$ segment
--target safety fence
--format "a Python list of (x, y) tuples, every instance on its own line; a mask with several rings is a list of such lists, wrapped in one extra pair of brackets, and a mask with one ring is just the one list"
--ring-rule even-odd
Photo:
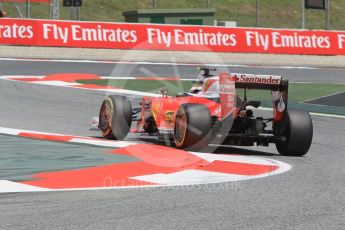
[(229, 52), (287, 54), (324, 55), (345, 55), (345, 32), (337, 31), (296, 30), (278, 29), (232, 28), (205, 26), (189, 26), (169, 25), (90, 22), (21, 19), (13, 19), (5, 18), (0, 20), (0, 44), (7, 45), (39, 46), (62, 47), (95, 48), (118, 49), (159, 50), (190, 51)]

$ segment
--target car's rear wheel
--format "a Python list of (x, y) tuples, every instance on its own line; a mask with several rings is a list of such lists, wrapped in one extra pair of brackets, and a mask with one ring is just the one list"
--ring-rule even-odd
[(108, 139), (121, 140), (126, 137), (130, 129), (132, 120), (132, 109), (131, 104), (127, 98), (123, 96), (115, 95), (111, 95), (106, 97), (102, 104), (100, 109), (99, 120), (99, 127), (102, 133), (102, 136)]
[(283, 121), (285, 127), (283, 132), (284, 140), (276, 144), (276, 147), (279, 153), (283, 155), (294, 156), (303, 156), (308, 152), (312, 142), (313, 134), (313, 126), (311, 118), (308, 112), (300, 110), (288, 110)]
[(190, 150), (200, 150), (207, 146), (210, 142), (212, 121), (209, 109), (206, 106), (198, 104), (185, 104), (181, 105), (176, 115), (174, 131), (174, 141), (177, 148), (184, 148)]

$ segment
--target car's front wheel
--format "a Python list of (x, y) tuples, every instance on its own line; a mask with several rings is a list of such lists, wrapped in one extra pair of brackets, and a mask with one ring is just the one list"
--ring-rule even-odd
[(126, 137), (130, 129), (132, 120), (132, 109), (131, 104), (127, 98), (123, 96), (115, 95), (111, 95), (106, 97), (102, 103), (100, 110), (99, 117), (99, 127), (102, 133), (102, 136), (108, 139), (121, 140)]

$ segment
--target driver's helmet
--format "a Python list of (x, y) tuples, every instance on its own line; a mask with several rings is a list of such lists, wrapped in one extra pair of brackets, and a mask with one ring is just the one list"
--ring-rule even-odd
[(198, 95), (202, 96), (200, 97), (213, 98), (219, 98), (219, 90), (220, 92), (219, 85), (219, 78), (218, 76), (214, 76), (212, 77), (206, 78), (201, 90), (199, 94)]
[(214, 68), (212, 68), (205, 66), (201, 67), (199, 67), (200, 72), (199, 73), (196, 80), (193, 81), (193, 84), (189, 92), (195, 94), (200, 93), (203, 89), (204, 84), (207, 78), (214, 77), (215, 75), (210, 72), (213, 72), (217, 70)]

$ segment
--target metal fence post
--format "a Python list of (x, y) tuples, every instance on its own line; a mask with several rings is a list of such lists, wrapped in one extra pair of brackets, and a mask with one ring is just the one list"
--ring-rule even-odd
[(259, 0), (256, 0), (256, 27), (260, 26), (259, 25)]
[(72, 6), (70, 8), (70, 18), (71, 20), (75, 20), (75, 9), (74, 8), (76, 7)]
[(50, 0), (50, 19), (59, 19), (59, 0)]
[(81, 8), (80, 7), (76, 7), (76, 20), (80, 21), (80, 12)]
[(30, 18), (30, 0), (26, 0), (26, 18)]
[(302, 14), (302, 29), (305, 29), (305, 0), (301, 0)]
[(329, 1), (331, 0), (326, 0), (326, 30), (329, 30), (329, 25), (330, 27), (329, 22)]

